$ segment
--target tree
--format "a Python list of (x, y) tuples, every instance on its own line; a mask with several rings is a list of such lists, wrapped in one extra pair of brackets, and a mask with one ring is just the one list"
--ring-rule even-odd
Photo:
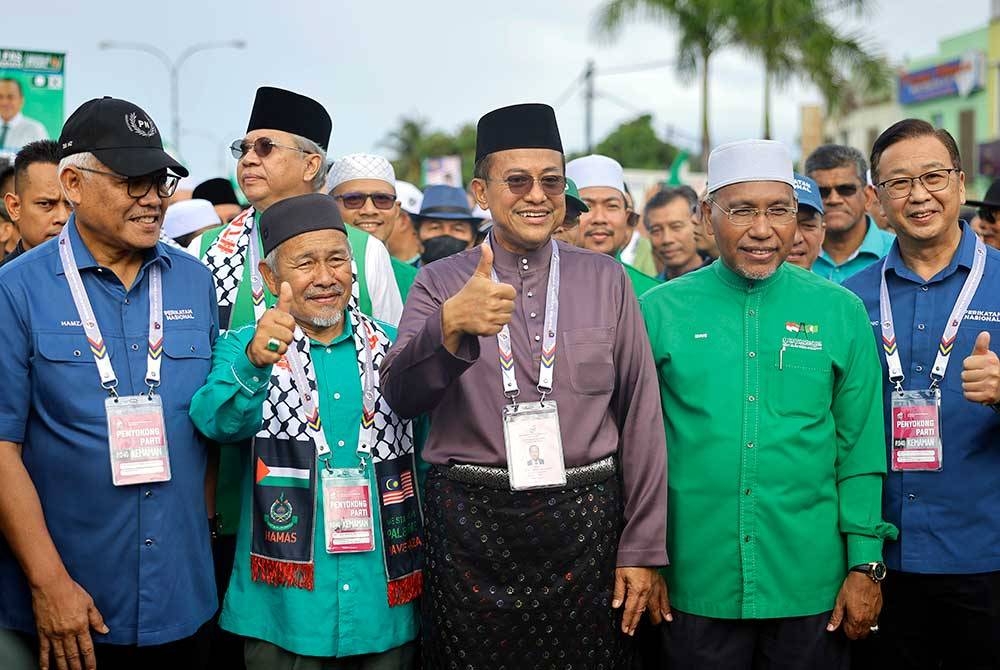
[(706, 167), (711, 146), (709, 123), (709, 61), (717, 51), (733, 42), (737, 15), (735, 7), (742, 0), (611, 0), (597, 12), (596, 27), (598, 34), (612, 39), (618, 36), (626, 21), (636, 19), (646, 19), (672, 26), (678, 33), (675, 68), (682, 81), (690, 82), (699, 74), (700, 80), (701, 114), (701, 164)]
[[(848, 108), (857, 97), (869, 97), (885, 93), (891, 85), (891, 72), (885, 59), (865, 48), (863, 37), (858, 34), (841, 32), (827, 17), (828, 10), (822, 0), (744, 0), (735, 6), (737, 43), (751, 55), (762, 60), (765, 68), (763, 112), (763, 135), (770, 139), (772, 127), (771, 108), (773, 90), (796, 78), (808, 80), (820, 90), (829, 111)], [(862, 14), (871, 4), (870, 0), (845, 0), (836, 6)]]
[(595, 152), (613, 158), (627, 168), (664, 169), (670, 165), (677, 153), (677, 148), (659, 138), (653, 130), (651, 114), (644, 114), (619, 126), (595, 147)]
[(459, 155), (462, 159), (462, 179), (465, 184), (472, 180), (476, 142), (476, 126), (471, 123), (464, 124), (453, 134), (438, 130), (428, 130), (427, 120), (402, 117), (398, 128), (387, 135), (379, 144), (393, 151), (395, 157), (392, 162), (397, 178), (422, 186), (422, 162), (424, 158), (451, 155)]

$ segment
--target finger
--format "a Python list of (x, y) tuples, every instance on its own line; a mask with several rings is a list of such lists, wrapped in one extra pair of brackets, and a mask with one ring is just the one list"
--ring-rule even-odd
[[(963, 382), (968, 383), (973, 383), (981, 381), (985, 379), (989, 376), (989, 372), (985, 369), (976, 367), (966, 367), (962, 372), (960, 376)], [(967, 362), (970, 359), (966, 359)]]
[(842, 600), (838, 599), (827, 626), (827, 631), (832, 632), (836, 630), (842, 623), (844, 614), (844, 605)]
[(59, 639), (54, 639), (52, 642), (51, 652), (55, 659), (55, 665), (58, 670), (68, 670), (65, 648), (63, 646), (63, 641)]
[(267, 313), (271, 316), (268, 327), (275, 326), (286, 328), (290, 330), (294, 330), (296, 323), (294, 318), (288, 313), (277, 310), (271, 310)]
[(619, 571), (616, 570), (612, 601), (612, 608), (618, 608), (621, 606), (625, 596), (625, 582)]
[(629, 635), (633, 635), (644, 610), (646, 609), (648, 593), (638, 591), (633, 588), (629, 588), (624, 610), (622, 626), (622, 631)]
[(63, 647), (65, 651), (66, 660), (69, 670), (83, 670), (81, 661), (80, 652), (77, 642), (77, 637), (71, 634), (62, 640)]
[(474, 274), (488, 279), (492, 279), (493, 259), (493, 254), (491, 246), (485, 242), (480, 245), (481, 257), (477, 266)]
[(276, 324), (263, 335), (268, 339), (272, 337), (278, 340), (285, 345), (291, 344), (294, 338), (294, 334), (293, 330), (287, 327)]
[(989, 353), (990, 341), (990, 333), (987, 331), (983, 331), (977, 336), (973, 350), (972, 355), (985, 355)]
[(292, 299), (292, 290), (290, 284), (287, 282), (282, 282), (278, 301), (276, 305), (277, 309), (283, 312), (288, 313), (291, 307)]
[(88, 616), (90, 627), (100, 633), (105, 634), (111, 632), (105, 623), (101, 614), (95, 605), (91, 605), (88, 610)]
[(49, 670), (50, 654), (50, 643), (48, 639), (45, 635), (40, 633), (39, 636), (39, 664), (40, 670)]
[(86, 670), (96, 670), (96, 660), (93, 642), (89, 632), (77, 636), (76, 642), (80, 653), (80, 659), (82, 667)]
[(494, 293), (497, 297), (513, 301), (516, 297), (517, 293), (515, 288), (508, 284), (494, 284)]

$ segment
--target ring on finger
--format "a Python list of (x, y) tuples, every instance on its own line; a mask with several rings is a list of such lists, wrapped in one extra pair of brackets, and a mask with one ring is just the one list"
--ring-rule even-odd
[(280, 341), (276, 338), (270, 337), (267, 342), (266, 347), (269, 351), (273, 352), (277, 352), (280, 347)]

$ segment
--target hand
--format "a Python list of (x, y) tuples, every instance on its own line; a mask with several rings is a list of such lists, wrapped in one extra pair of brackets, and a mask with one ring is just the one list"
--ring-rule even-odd
[[(293, 334), (296, 324), (289, 311), (292, 300), (292, 291), (288, 282), (281, 283), (279, 299), (275, 307), (266, 311), (258, 322), (254, 336), (247, 348), (247, 355), (253, 365), (259, 368), (264, 368), (279, 361), (293, 341)], [(277, 351), (272, 351), (267, 348), (268, 341), (272, 338), (279, 340), (279, 346)]]
[(670, 606), (667, 586), (662, 575), (658, 574), (653, 584), (648, 601), (648, 613), (653, 624), (658, 625), (663, 621), (672, 622), (673, 618)]
[(617, 567), (615, 573), (615, 579), (612, 603), (612, 608), (616, 609), (624, 605), (624, 609), (622, 621), (622, 632), (633, 636), (643, 612), (646, 610), (648, 600), (654, 584), (659, 575), (654, 568), (640, 567)]
[(995, 352), (990, 351), (990, 332), (984, 331), (978, 334), (972, 354), (964, 359), (961, 377), (964, 396), (968, 401), (990, 405), (1000, 402), (1000, 359)]
[(478, 266), (463, 288), (444, 303), (442, 309), (442, 328), (446, 348), (453, 353), (457, 352), (462, 336), (466, 334), (476, 336), (492, 336), (498, 334), (504, 325), (509, 324), (515, 305), (516, 292), (512, 285), (492, 282), (491, 275), (493, 260), (493, 253), (490, 246), (485, 243), (479, 246), (482, 253)]
[(862, 639), (869, 635), (872, 627), (876, 625), (882, 606), (881, 586), (873, 581), (867, 574), (856, 572), (849, 572), (837, 596), (835, 606), (830, 620), (827, 626), (827, 631), (832, 632), (842, 625), (845, 633), (849, 639)]
[(89, 594), (65, 573), (61, 578), (50, 584), (32, 589), (32, 601), (39, 641), (40, 670), (48, 670), (50, 666), (50, 656), (55, 658), (55, 667), (59, 670), (96, 670), (96, 663), (93, 644), (90, 633), (91, 628), (102, 634), (107, 634), (109, 630)]

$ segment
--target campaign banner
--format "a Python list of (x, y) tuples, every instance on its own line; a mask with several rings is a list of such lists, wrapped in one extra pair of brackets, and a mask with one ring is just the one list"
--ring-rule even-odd
[(437, 185), (445, 185), (463, 188), (462, 175), (462, 163), (461, 156), (453, 155), (452, 156), (432, 157), (423, 159), (422, 164), (423, 182), (424, 186)]
[(63, 124), (64, 116), (65, 53), (34, 51), (0, 47), (0, 124), (13, 120), (19, 113), (24, 117), (16, 124), (11, 124), (0, 148), (0, 152), (16, 152), (23, 144), (40, 139), (58, 138)]
[(985, 72), (986, 68), (985, 55), (982, 51), (971, 51), (958, 58), (930, 67), (901, 74), (898, 80), (898, 98), (901, 105), (914, 104), (949, 96), (966, 96), (985, 87)]

